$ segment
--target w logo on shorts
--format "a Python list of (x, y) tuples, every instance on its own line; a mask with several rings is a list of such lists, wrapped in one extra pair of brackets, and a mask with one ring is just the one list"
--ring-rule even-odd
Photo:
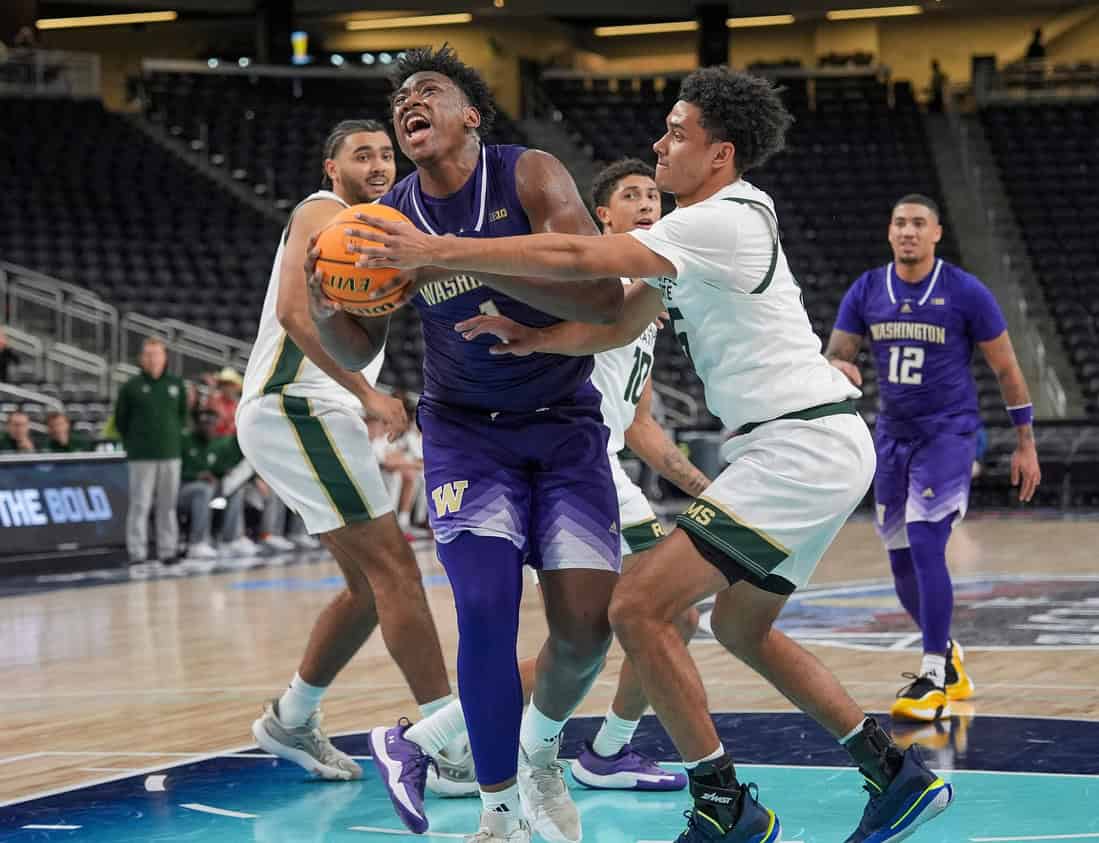
[(449, 514), (457, 513), (461, 508), (464, 493), (469, 485), (469, 481), (462, 480), (444, 484), (432, 490), (432, 499), (434, 503), (437, 517), (441, 518)]

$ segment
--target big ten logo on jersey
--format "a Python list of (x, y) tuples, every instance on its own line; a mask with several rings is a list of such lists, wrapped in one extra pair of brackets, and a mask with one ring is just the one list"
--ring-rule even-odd
[(469, 488), (469, 482), (465, 480), (446, 483), (432, 490), (432, 499), (434, 503), (437, 517), (441, 518), (449, 514), (457, 513), (461, 509), (464, 492)]
[(420, 290), (420, 294), (428, 305), (432, 307), (436, 306), (465, 293), (483, 287), (482, 283), (472, 276), (466, 275), (457, 275), (452, 278), (441, 281), (432, 282), (427, 284)]
[(713, 508), (700, 501), (696, 500), (689, 505), (685, 513), (687, 517), (702, 526), (709, 526), (715, 518), (717, 514)]

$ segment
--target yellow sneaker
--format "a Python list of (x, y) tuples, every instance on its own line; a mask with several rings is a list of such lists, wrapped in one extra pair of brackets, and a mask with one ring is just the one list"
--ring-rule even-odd
[(952, 640), (948, 644), (948, 650), (946, 656), (946, 680), (945, 689), (948, 699), (954, 701), (966, 700), (973, 696), (975, 689), (975, 684), (967, 672), (964, 665), (964, 650), (960, 644)]
[(899, 691), (896, 699), (891, 708), (891, 716), (895, 719), (931, 722), (941, 718), (949, 717), (951, 713), (948, 699), (944, 687), (936, 686), (930, 677), (907, 673), (902, 675), (912, 680), (910, 684)]

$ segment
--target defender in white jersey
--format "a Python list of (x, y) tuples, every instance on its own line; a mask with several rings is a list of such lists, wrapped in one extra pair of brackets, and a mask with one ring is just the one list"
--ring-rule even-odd
[[(348, 584), (318, 618), (296, 676), (280, 698), (270, 701), (251, 729), (261, 748), (299, 764), (322, 779), (360, 779), (362, 769), (348, 756), (334, 747), (321, 729), (319, 703), (328, 686), (380, 622), (389, 651), (404, 674), (420, 707), (429, 714), (453, 700), (436, 630), (426, 600), (417, 563), (395, 520), (389, 497), (372, 450), (364, 414), (381, 419), (393, 439), (409, 424), (402, 402), (373, 389), (384, 359), (379, 355), (364, 372), (346, 372), (321, 347), (311, 315), (303, 266), (309, 238), (345, 207), (375, 200), (389, 189), (396, 175), (392, 142), (381, 123), (358, 120), (339, 123), (326, 141), (324, 169), (329, 188), (310, 195), (294, 210), (278, 248), (237, 415), (238, 439), (251, 465), (335, 557)], [(475, 790), (471, 763), (445, 766), (452, 777), (469, 779), (454, 786)], [(387, 319), (363, 320), (384, 339)], [(443, 747), (431, 746), (424, 749), (437, 756)], [(452, 754), (462, 754), (461, 745), (449, 748)]]
[(869, 431), (853, 409), (858, 390), (830, 369), (800, 301), (801, 295), (781, 247), (773, 202), (741, 176), (782, 148), (791, 118), (770, 81), (722, 68), (705, 68), (687, 76), (666, 122), (666, 132), (655, 144), (657, 185), (676, 196), (678, 208), (650, 230), (599, 239), (551, 234), (469, 243), (425, 236), (406, 225), (386, 224), (378, 246), (364, 250), (366, 264), (411, 267), (424, 265), (529, 278), (533, 295), (545, 296), (548, 282), (617, 275), (646, 278), (646, 285), (631, 286), (618, 324), (590, 328), (590, 342), (571, 353), (590, 353), (632, 341), (665, 308), (705, 387), (708, 406), (734, 433), (721, 452), (730, 465), (678, 520), (679, 527), (620, 580), (610, 611), (614, 629), (641, 676), (646, 694), (686, 762), (695, 806), (678, 843), (773, 843), (781, 838), (779, 819), (740, 781), (711, 721), (700, 673), (673, 627), (676, 616), (702, 598), (717, 595), (710, 623), (717, 638), (841, 741), (865, 777), (871, 796), (861, 822), (847, 843), (899, 840), (949, 806), (953, 789), (925, 766), (915, 746), (903, 754), (879, 725), (864, 714), (820, 661), (772, 626), (791, 592), (806, 582), (826, 548), (869, 488), (876, 461)]
[[(661, 475), (693, 497), (710, 485), (710, 480), (689, 462), (652, 416), (652, 373), (656, 339), (661, 324), (656, 320), (629, 344), (597, 353), (591, 380), (602, 394), (601, 413), (609, 430), (608, 455), (618, 497), (623, 571), (633, 567), (639, 554), (659, 542), (666, 535), (645, 495), (624, 470), (617, 455), (626, 446)], [(627, 660), (622, 667), (616, 694), (595, 739), (585, 743), (572, 765), (573, 777), (587, 786), (598, 789), (677, 790), (685, 788), (688, 777), (660, 766), (632, 746), (632, 739), (648, 704), (637, 672)], [(592, 203), (605, 235), (650, 229), (661, 217), (661, 202), (652, 167), (639, 159), (624, 159), (605, 167), (593, 180)], [(468, 337), (488, 333), (530, 343), (540, 332), (498, 315), (477, 322)], [(573, 333), (583, 343), (588, 327), (580, 322), (555, 329), (558, 345), (543, 350), (568, 354), (568, 337)], [(698, 610), (692, 606), (679, 617), (675, 626), (685, 642), (692, 638), (698, 626)], [(520, 663), (524, 692), (528, 695), (533, 685), (535, 658)], [(627, 288), (632, 280), (622, 279)]]

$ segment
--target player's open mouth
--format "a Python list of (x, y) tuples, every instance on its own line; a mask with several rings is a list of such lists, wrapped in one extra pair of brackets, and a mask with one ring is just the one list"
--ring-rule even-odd
[(650, 228), (654, 224), (654, 220), (649, 217), (641, 217), (634, 222), (635, 227), (644, 228)]
[(371, 177), (368, 181), (368, 185), (376, 187), (383, 187), (387, 185), (388, 181), (387, 177), (383, 176), (377, 177)]
[(408, 139), (414, 142), (423, 139), (430, 130), (431, 126), (430, 121), (422, 115), (417, 113), (412, 113), (405, 118), (402, 125)]

